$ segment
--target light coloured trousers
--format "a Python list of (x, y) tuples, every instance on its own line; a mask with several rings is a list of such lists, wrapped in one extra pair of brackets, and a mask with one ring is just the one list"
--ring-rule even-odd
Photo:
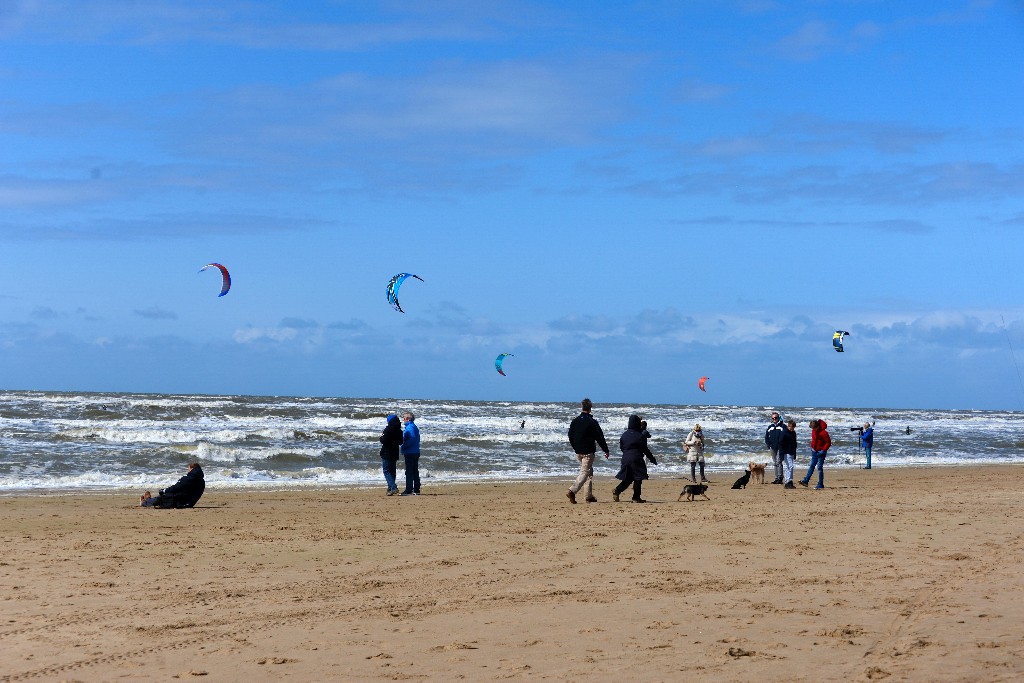
[(593, 467), (596, 453), (589, 454), (576, 454), (580, 464), (580, 473), (570, 489), (576, 495), (582, 488), (586, 498), (593, 498)]
[(795, 456), (792, 454), (786, 454), (781, 456), (783, 460), (784, 478), (784, 483), (791, 483), (793, 480), (793, 476)]
[(775, 478), (779, 479), (783, 477), (785, 455), (780, 453), (779, 449), (771, 448), (770, 450), (775, 473)]

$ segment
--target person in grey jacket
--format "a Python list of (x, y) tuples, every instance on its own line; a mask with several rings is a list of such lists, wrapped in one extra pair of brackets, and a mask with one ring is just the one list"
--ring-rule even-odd
[(775, 479), (770, 483), (775, 484), (784, 484), (784, 457), (780, 450), (781, 443), (787, 427), (782, 423), (778, 412), (773, 412), (771, 416), (772, 421), (766, 430), (764, 439), (766, 446), (770, 449), (775, 473)]

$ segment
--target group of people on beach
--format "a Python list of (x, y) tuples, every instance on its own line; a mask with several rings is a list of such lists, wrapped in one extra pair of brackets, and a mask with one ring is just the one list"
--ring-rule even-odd
[[(420, 495), (421, 487), (419, 470), (420, 436), (413, 412), (407, 411), (401, 415), (401, 425), (397, 413), (387, 414), (385, 427), (379, 438), (381, 465), (389, 496)], [(578, 460), (579, 474), (566, 493), (570, 503), (576, 504), (578, 495), (582, 490), (586, 503), (598, 502), (593, 493), (593, 469), (598, 447), (609, 460), (610, 451), (600, 424), (592, 415), (593, 403), (588, 397), (581, 400), (581, 413), (570, 422), (568, 440)], [(611, 495), (615, 502), (632, 485), (632, 502), (644, 503), (642, 496), (643, 481), (649, 478), (647, 463), (658, 464), (647, 443), (651, 435), (640, 415), (629, 416), (627, 427), (620, 437), (621, 465), (616, 477), (620, 481)], [(785, 489), (794, 489), (793, 475), (797, 448), (796, 423), (792, 418), (783, 423), (778, 412), (773, 412), (763, 441), (771, 453), (775, 476), (771, 484), (782, 484)], [(191, 463), (185, 476), (155, 497), (147, 490), (141, 497), (141, 507), (193, 508), (205, 490), (204, 475), (200, 463)], [(818, 474), (816, 489), (824, 489), (824, 464), (831, 442), (826, 421), (814, 418), (809, 424), (811, 431), (811, 460), (807, 473), (798, 483), (807, 488), (816, 469)], [(705, 435), (699, 422), (688, 434), (682, 445), (690, 466), (690, 480), (695, 484), (708, 482), (705, 473)], [(862, 427), (850, 428), (859, 432), (860, 444), (866, 455), (866, 469), (871, 469), (871, 451), (873, 444), (873, 427), (865, 422)], [(400, 494), (397, 482), (397, 461), (405, 457), (405, 488)], [(519, 426), (525, 427), (525, 419)]]
[[(379, 438), (381, 445), (380, 453), (383, 473), (387, 487), (387, 496), (399, 495), (403, 496), (420, 495), (421, 487), (419, 471), (420, 445), (420, 433), (415, 421), (415, 415), (411, 412), (407, 411), (402, 414), (403, 425), (399, 425), (398, 413), (389, 414), (386, 419), (386, 426)], [(400, 456), (404, 457), (406, 488), (400, 493), (396, 482), (397, 462)]]
[[(581, 413), (569, 423), (568, 440), (579, 462), (579, 474), (565, 495), (573, 505), (577, 503), (576, 495), (583, 491), (586, 503), (598, 502), (593, 493), (593, 464), (599, 447), (606, 459), (610, 458), (610, 451), (599, 423), (592, 415), (593, 403), (586, 397), (581, 403)], [(617, 503), (622, 493), (632, 484), (633, 490), (631, 501), (639, 503), (647, 502), (642, 498), (642, 482), (648, 478), (647, 461), (656, 466), (658, 462), (646, 443), (651, 435), (640, 416), (632, 415), (628, 420), (627, 428), (620, 437), (621, 465), (616, 477), (620, 482), (613, 491), (612, 497)], [(781, 484), (786, 489), (795, 489), (793, 478), (797, 448), (796, 422), (791, 418), (783, 423), (778, 412), (773, 412), (763, 440), (771, 453), (775, 476), (771, 484)], [(824, 489), (824, 469), (825, 459), (832, 442), (825, 419), (814, 419), (809, 422), (811, 459), (807, 473), (798, 483), (807, 488), (816, 469), (818, 474), (815, 489)], [(695, 484), (708, 482), (705, 473), (705, 436), (699, 422), (689, 433), (682, 445), (690, 466), (690, 480)], [(865, 422), (863, 427), (851, 428), (860, 432), (860, 444), (866, 453), (867, 469), (871, 468), (871, 449), (873, 445), (873, 427)]]

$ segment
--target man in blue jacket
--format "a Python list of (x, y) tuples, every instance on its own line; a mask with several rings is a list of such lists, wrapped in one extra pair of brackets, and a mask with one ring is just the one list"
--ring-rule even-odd
[(420, 433), (414, 422), (415, 418), (414, 414), (406, 411), (403, 415), (404, 426), (402, 443), (400, 449), (401, 453), (404, 457), (405, 465), (406, 488), (401, 494), (402, 496), (413, 495), (420, 495), (420, 480), (418, 464), (420, 453)]
[(865, 469), (871, 469), (871, 458), (873, 443), (873, 428), (869, 423), (865, 422), (863, 426), (863, 430), (860, 436), (860, 442), (861, 446), (864, 450), (866, 459), (866, 464)]

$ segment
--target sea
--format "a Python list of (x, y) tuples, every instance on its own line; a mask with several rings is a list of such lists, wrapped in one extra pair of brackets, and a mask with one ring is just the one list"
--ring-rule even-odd
[[(421, 475), (424, 486), (467, 481), (513, 481), (575, 477), (579, 466), (566, 438), (568, 424), (579, 412), (579, 403), (194, 395), (0, 391), (0, 493), (162, 488), (182, 477), (189, 462), (200, 462), (210, 489), (382, 486), (378, 439), (389, 412), (412, 411), (422, 437)], [(614, 457), (596, 462), (597, 476), (613, 476), (618, 467), (618, 438), (633, 413), (645, 419), (652, 434), (649, 444), (659, 463), (651, 472), (674, 477), (689, 473), (681, 443), (695, 423), (700, 423), (706, 436), (706, 459), (709, 472), (741, 472), (749, 461), (771, 461), (762, 439), (773, 409), (798, 422), (798, 464), (809, 461), (809, 419), (825, 419), (834, 442), (826, 466), (858, 468), (865, 462), (855, 427), (866, 422), (875, 424), (873, 467), (1024, 463), (1024, 413), (1003, 411), (882, 409), (767, 406), (595, 404), (593, 415), (603, 427)]]

